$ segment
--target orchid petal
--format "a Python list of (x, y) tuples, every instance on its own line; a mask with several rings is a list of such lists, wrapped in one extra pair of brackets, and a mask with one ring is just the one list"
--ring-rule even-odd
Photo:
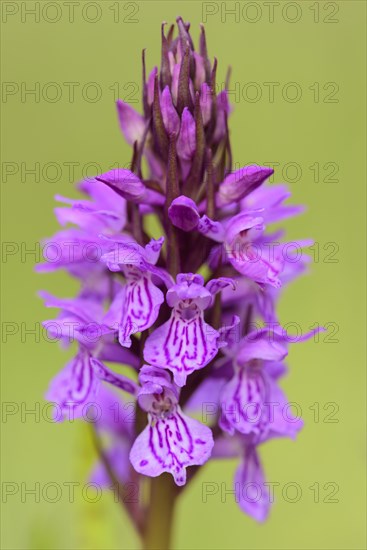
[(181, 196), (173, 200), (168, 210), (168, 214), (172, 224), (186, 232), (194, 230), (197, 226), (199, 222), (200, 218), (196, 205), (194, 201), (188, 197), (181, 195)]
[(217, 279), (212, 279), (206, 284), (206, 288), (213, 296), (220, 292), (224, 289), (231, 286), (232, 290), (236, 290), (236, 284), (234, 280), (230, 278), (222, 277), (221, 277)]
[(177, 142), (177, 155), (184, 160), (191, 160), (195, 153), (196, 147), (196, 129), (195, 122), (194, 118), (187, 107), (185, 107), (182, 114), (181, 125), (179, 136)]
[(115, 373), (106, 367), (102, 362), (97, 359), (92, 357), (90, 361), (94, 371), (96, 375), (99, 379), (109, 383), (118, 388), (124, 391), (133, 395), (136, 395), (138, 391), (138, 385), (130, 379), (122, 375)]
[(134, 145), (135, 141), (139, 143), (142, 141), (145, 130), (145, 122), (143, 116), (136, 112), (129, 104), (122, 101), (123, 100), (118, 100), (116, 104), (117, 105), (117, 109), (120, 127), (125, 139), (129, 145)]
[(214, 358), (218, 351), (218, 341), (220, 334), (204, 321), (202, 314), (196, 310), (189, 311), (194, 316), (187, 319), (187, 312), (174, 310), (169, 321), (157, 328), (147, 339), (144, 349), (144, 359), (151, 364), (159, 367), (163, 365), (173, 373), (175, 383), (181, 387), (185, 385), (187, 376), (195, 370), (203, 368)]
[(62, 420), (66, 417), (73, 418), (79, 417), (86, 413), (89, 405), (93, 403), (100, 384), (100, 380), (95, 374), (94, 370), (91, 363), (91, 356), (86, 349), (81, 348), (78, 353), (53, 379), (46, 394), (46, 399), (56, 404), (61, 413), (61, 418), (55, 415), (55, 419)]
[(204, 215), (200, 220), (198, 226), (198, 231), (205, 236), (217, 242), (223, 242), (225, 237), (225, 231), (224, 227), (222, 223), (210, 219), (208, 216)]
[(244, 460), (239, 466), (236, 472), (234, 481), (236, 497), (236, 501), (242, 510), (247, 514), (259, 522), (265, 521), (269, 512), (271, 503), (269, 491), (265, 478), (262, 466), (259, 457), (255, 448), (251, 448), (246, 453)]
[(256, 165), (249, 165), (229, 174), (220, 185), (216, 198), (216, 203), (217, 207), (222, 207), (240, 200), (262, 184), (267, 179), (273, 174), (274, 170), (268, 167), (263, 167)]
[(166, 130), (169, 134), (173, 134), (177, 135), (179, 131), (180, 125), (180, 119), (178, 114), (173, 104), (171, 94), (168, 86), (166, 86), (161, 94), (160, 103), (163, 120)]
[(137, 438), (134, 443), (130, 453), (130, 460), (135, 470), (140, 473), (152, 477), (156, 477), (165, 472), (171, 473), (177, 485), (184, 485), (186, 481), (186, 467), (194, 465), (202, 465), (210, 456), (213, 446), (213, 439), (211, 430), (197, 421), (188, 417), (177, 406), (177, 411), (168, 418), (151, 419), (149, 424)]
[(119, 341), (122, 346), (131, 347), (131, 335), (145, 330), (151, 327), (158, 317), (160, 307), (164, 300), (164, 296), (161, 290), (155, 286), (151, 279), (151, 274), (147, 273), (142, 273), (138, 269), (131, 267), (128, 275), (126, 284), (118, 294), (104, 320), (105, 323), (119, 331)]

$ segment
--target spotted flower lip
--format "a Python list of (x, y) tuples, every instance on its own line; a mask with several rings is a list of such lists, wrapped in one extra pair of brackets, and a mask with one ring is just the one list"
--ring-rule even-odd
[[(288, 411), (288, 400), (272, 378), (260, 366), (256, 369), (249, 365), (247, 367), (238, 370), (230, 382), (224, 387), (221, 395), (222, 413), (220, 421), (221, 428), (232, 435), (237, 431), (243, 434), (253, 434), (261, 441), (271, 434), (294, 437), (302, 425), (302, 420), (295, 417)], [(285, 410), (288, 416), (283, 415)]]
[(171, 317), (168, 321), (159, 327), (148, 337), (144, 349), (144, 359), (150, 364), (158, 367), (162, 365), (173, 373), (175, 383), (181, 387), (185, 385), (187, 377), (193, 372), (206, 366), (216, 355), (220, 347), (224, 343), (219, 342), (220, 333), (204, 321), (204, 311), (213, 303), (213, 296), (229, 285), (233, 284), (232, 280), (223, 278), (216, 280), (211, 280), (204, 288), (204, 280), (202, 276), (191, 274), (178, 274), (176, 284), (168, 290), (166, 298), (168, 304), (172, 309)]
[[(234, 496), (241, 510), (260, 523), (268, 517), (271, 502), (261, 458), (261, 445), (275, 438), (295, 438), (304, 422), (292, 413), (280, 383), (289, 370), (285, 363), (291, 343), (312, 339), (322, 328), (292, 337), (279, 324), (278, 304), (284, 286), (305, 272), (311, 260), (303, 250), (314, 242), (306, 238), (288, 244), (283, 228), (272, 229), (272, 225), (303, 212), (303, 206), (288, 203), (291, 193), (286, 185), (272, 183), (274, 171), (270, 166), (250, 164), (234, 168), (229, 128), (232, 111), (228, 81), (218, 90), (218, 61), (209, 57), (204, 25), (200, 29), (199, 45), (196, 49), (190, 33), (190, 24), (177, 17), (177, 28), (161, 24), (161, 67), (146, 68), (145, 49), (142, 53), (142, 109), (136, 109), (120, 98), (116, 103), (118, 123), (123, 137), (132, 150), (130, 158), (121, 160), (121, 167), (109, 168), (77, 184), (83, 197), (74, 200), (56, 194), (55, 216), (63, 229), (43, 242), (44, 262), (36, 267), (41, 273), (63, 269), (81, 285), (74, 298), (60, 298), (41, 292), (46, 307), (60, 309), (58, 317), (43, 323), (49, 337), (64, 346), (75, 345), (75, 355), (51, 381), (45, 398), (55, 403), (56, 419), (84, 418), (92, 402), (101, 412), (94, 425), (99, 458), (89, 477), (104, 488), (132, 483), (140, 492), (143, 476), (156, 477), (168, 472), (181, 488), (208, 459), (238, 459), (234, 480)], [(147, 503), (123, 501), (138, 533), (149, 537), (151, 509), (160, 507), (160, 483), (172, 482), (167, 475), (151, 491)], [(180, 490), (168, 491), (163, 490), (171, 507)], [(287, 249), (295, 245), (296, 255), (288, 256)], [(190, 415), (201, 414), (202, 423)], [(169, 547), (166, 540), (156, 547)]]
[(130, 459), (136, 471), (143, 474), (155, 477), (164, 472), (168, 472), (172, 474), (177, 485), (184, 485), (186, 481), (186, 467), (203, 464), (209, 457), (214, 444), (211, 430), (199, 422), (185, 415), (179, 406), (177, 390), (163, 369), (152, 369), (149, 365), (141, 367), (140, 378), (143, 382), (142, 390), (139, 395), (139, 400), (144, 410), (148, 411), (148, 425), (135, 440), (130, 453)]

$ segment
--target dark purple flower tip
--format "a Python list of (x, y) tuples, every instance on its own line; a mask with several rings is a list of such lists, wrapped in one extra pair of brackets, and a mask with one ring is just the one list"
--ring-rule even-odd
[(228, 175), (220, 185), (216, 200), (217, 206), (221, 207), (240, 200), (253, 191), (268, 179), (272, 175), (274, 171), (272, 168), (255, 165), (249, 165), (238, 170)]
[(186, 232), (194, 230), (197, 226), (199, 222), (200, 216), (195, 202), (191, 199), (185, 196), (181, 195), (181, 196), (173, 200), (168, 210), (168, 213), (172, 224)]

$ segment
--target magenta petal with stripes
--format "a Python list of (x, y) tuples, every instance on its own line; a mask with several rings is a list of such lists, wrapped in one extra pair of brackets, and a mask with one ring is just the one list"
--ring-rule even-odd
[(140, 473), (154, 478), (167, 471), (172, 474), (177, 485), (184, 485), (186, 481), (186, 467), (194, 465), (200, 465), (207, 461), (210, 456), (213, 445), (213, 437), (210, 429), (194, 419), (187, 417), (178, 406), (176, 411), (164, 418), (160, 418), (154, 415), (150, 415), (149, 424), (138, 437), (134, 443), (130, 453), (130, 460), (135, 470)]
[(189, 273), (182, 273), (177, 276), (176, 283), (168, 290), (166, 298), (168, 305), (173, 308), (170, 319), (154, 331), (147, 339), (144, 350), (144, 359), (152, 365), (169, 369), (173, 374), (175, 383), (181, 387), (185, 385), (187, 376), (193, 372), (206, 366), (216, 355), (220, 346), (219, 339), (220, 333), (204, 321), (204, 310), (213, 303), (213, 295), (232, 282), (230, 279), (223, 279), (213, 280), (209, 288), (204, 287), (204, 280), (201, 275)]
[(55, 420), (62, 420), (66, 418), (71, 420), (75, 418), (88, 415), (88, 406), (96, 404), (96, 399), (102, 380), (111, 384), (126, 392), (135, 395), (138, 389), (137, 384), (128, 378), (119, 374), (115, 373), (109, 369), (102, 363), (91, 355), (86, 348), (80, 347), (78, 354), (65, 366), (63, 370), (56, 375), (52, 381), (46, 394), (46, 399), (56, 404), (56, 409), (54, 414)]
[(130, 452), (130, 460), (135, 470), (140, 473), (154, 478), (164, 472), (168, 472), (172, 474), (177, 485), (184, 485), (186, 481), (186, 467), (193, 465), (200, 465), (207, 461), (210, 456), (214, 444), (211, 430), (198, 421), (188, 417), (183, 413), (178, 404), (178, 394), (176, 386), (170, 380), (170, 375), (162, 369), (155, 369), (147, 365), (142, 367), (139, 379), (142, 384), (138, 399), (141, 407), (148, 412), (148, 424), (135, 441)]
[(243, 434), (253, 434), (260, 442), (270, 435), (286, 436), (294, 438), (303, 425), (302, 419), (294, 416), (288, 403), (286, 396), (273, 379), (259, 365), (254, 368), (250, 366), (238, 369), (233, 377), (223, 389), (221, 396), (221, 406), (222, 412), (220, 420), (221, 428), (232, 435), (237, 431)]
[(268, 408), (266, 405), (270, 400), (269, 388), (265, 377), (259, 372), (251, 371), (244, 368), (240, 368), (235, 373), (234, 377), (227, 383), (222, 392), (221, 397), (221, 404), (222, 412), (220, 420), (220, 425), (224, 431), (226, 431), (232, 435), (237, 431), (244, 434), (251, 434), (260, 435), (269, 429), (269, 419)]
[(212, 279), (206, 284), (206, 288), (213, 296), (225, 289), (225, 288), (230, 287), (234, 290), (236, 289), (236, 285), (235, 281), (231, 278), (223, 277), (221, 277), (217, 279)]
[(149, 329), (157, 318), (161, 304), (164, 300), (163, 292), (153, 283), (153, 277), (162, 279), (166, 284), (171, 285), (171, 277), (162, 269), (154, 266), (158, 259), (163, 242), (163, 238), (156, 240), (151, 240), (144, 248), (136, 243), (128, 244), (123, 243), (120, 247), (118, 242), (115, 249), (101, 258), (106, 263), (111, 271), (122, 271), (126, 279), (126, 283), (115, 297), (104, 319), (104, 323), (118, 331), (120, 345), (127, 347), (131, 346), (131, 335)]
[(268, 335), (265, 328), (264, 331), (254, 331), (236, 345), (229, 346), (229, 352), (233, 355), (235, 372), (233, 377), (224, 387), (220, 398), (222, 411), (220, 422), (222, 429), (233, 435), (235, 431), (245, 434), (253, 434), (258, 438), (262, 439), (271, 431), (278, 434), (293, 436), (295, 425), (292, 421), (293, 417), (289, 416), (290, 422), (284, 422), (283, 409), (287, 409), (287, 400), (282, 391), (277, 386), (275, 381), (268, 373), (268, 369), (264, 368), (265, 363), (278, 362), (284, 359), (287, 354), (287, 349), (283, 342), (276, 341), (276, 334)]
[(99, 379), (104, 381), (112, 385), (121, 390), (131, 394), (136, 395), (138, 391), (138, 385), (133, 381), (125, 376), (114, 372), (105, 366), (102, 362), (97, 359), (92, 357), (90, 361), (95, 374)]
[(194, 371), (203, 368), (215, 357), (218, 351), (218, 339), (221, 334), (204, 321), (202, 313), (194, 303), (185, 307), (179, 306), (173, 310), (170, 320), (159, 327), (148, 337), (144, 350), (144, 360), (156, 366), (163, 366), (173, 373), (175, 383), (181, 387), (185, 385), (187, 377)]
[(71, 419), (82, 416), (87, 414), (88, 405), (93, 403), (100, 384), (100, 380), (96, 375), (91, 362), (91, 356), (86, 349), (81, 348), (78, 353), (52, 380), (45, 397), (51, 402), (55, 403), (56, 407), (54, 416), (56, 420)]
[(117, 295), (111, 307), (104, 320), (104, 323), (118, 330), (120, 345), (127, 347), (131, 347), (131, 335), (147, 329), (152, 326), (158, 316), (160, 307), (164, 299), (163, 293), (152, 281), (152, 275), (149, 273), (143, 273), (132, 265), (129, 269), (125, 268), (125, 273), (127, 281), (125, 285)]

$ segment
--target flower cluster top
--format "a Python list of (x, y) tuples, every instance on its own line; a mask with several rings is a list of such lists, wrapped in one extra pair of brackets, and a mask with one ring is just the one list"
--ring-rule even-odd
[[(75, 340), (79, 348), (75, 356), (51, 382), (46, 398), (55, 403), (55, 415), (59, 419), (89, 416), (92, 405), (96, 408), (96, 429), (110, 435), (106, 456), (117, 477), (123, 481), (169, 472), (179, 487), (209, 458), (240, 457), (235, 477), (236, 500), (244, 511), (259, 521), (265, 520), (271, 504), (257, 447), (273, 437), (295, 437), (303, 422), (292, 415), (278, 381), (286, 372), (284, 360), (288, 352), (289, 337), (279, 324), (276, 309), (280, 287), (304, 271), (309, 259), (301, 250), (311, 242), (282, 243), (283, 231), (269, 231), (269, 225), (301, 212), (303, 208), (284, 204), (290, 194), (285, 185), (272, 185), (268, 181), (274, 170), (266, 166), (250, 165), (233, 171), (228, 119), (231, 111), (226, 87), (220, 90), (216, 80), (217, 62), (208, 58), (205, 33), (201, 27), (199, 50), (195, 51), (188, 24), (178, 17), (177, 28), (162, 26), (162, 53), (160, 69), (154, 68), (147, 77), (143, 51), (143, 115), (119, 99), (117, 111), (121, 132), (133, 151), (130, 169), (117, 168), (81, 182), (78, 187), (89, 199), (73, 200), (59, 196), (55, 215), (64, 228), (44, 243), (46, 262), (37, 268), (42, 271), (64, 269), (81, 282), (77, 297), (61, 299), (42, 292), (46, 307), (60, 308), (59, 318), (44, 322), (49, 335), (65, 344)], [(104, 463), (94, 468), (92, 478), (108, 486), (108, 474)], [(126, 405), (133, 402), (134, 414)]]

